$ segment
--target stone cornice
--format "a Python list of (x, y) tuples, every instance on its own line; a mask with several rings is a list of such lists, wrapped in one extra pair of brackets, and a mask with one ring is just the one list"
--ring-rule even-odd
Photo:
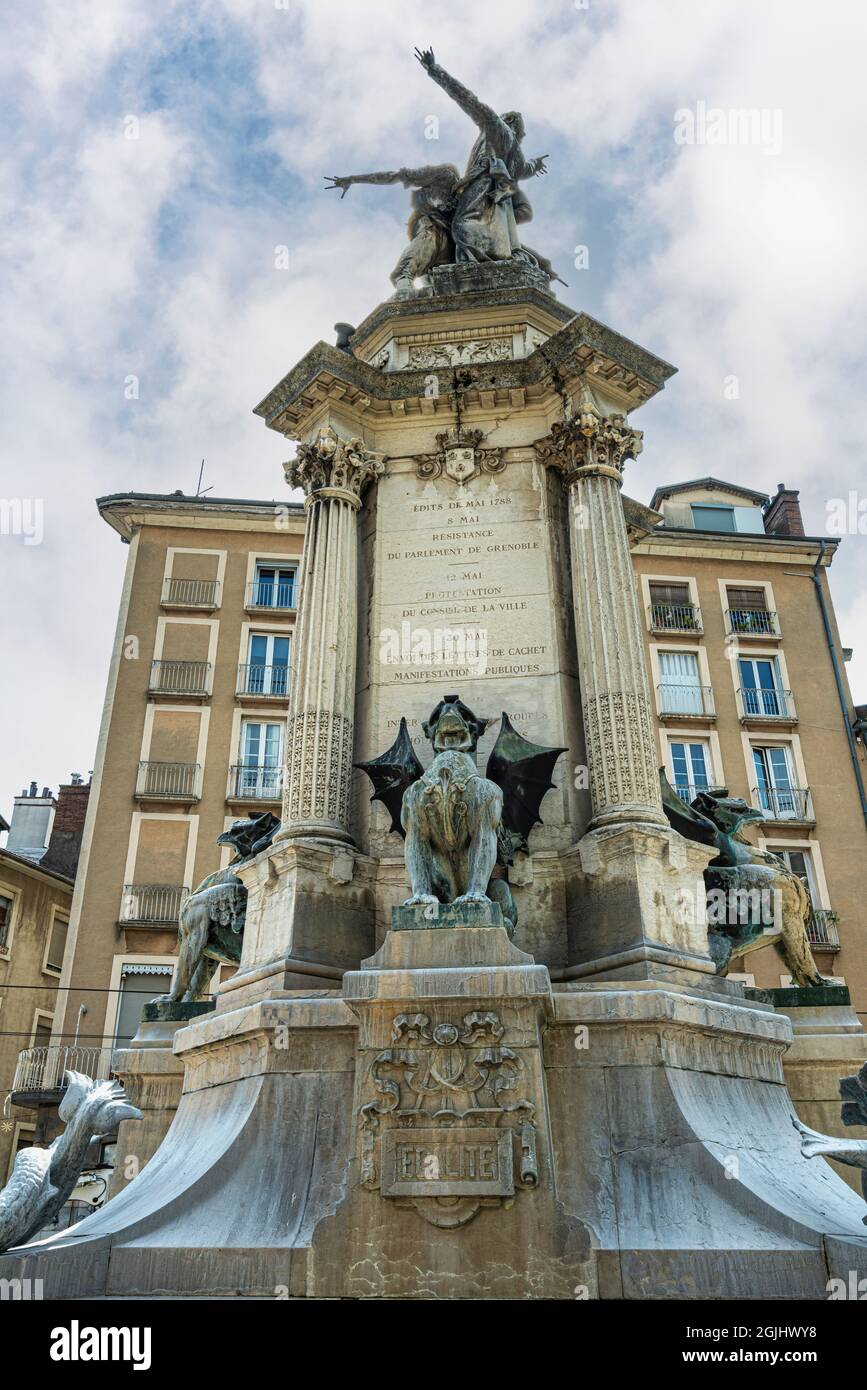
[(818, 558), (824, 544), (823, 567), (830, 566), (841, 538), (794, 537), (762, 534), (701, 533), (685, 528), (658, 526), (648, 533), (634, 548), (636, 554), (676, 556), (686, 555), (704, 559), (719, 555), (727, 562), (734, 560), (776, 564), (813, 565)]
[(127, 542), (143, 526), (175, 527), (200, 530), (259, 531), (272, 524), (275, 516), (281, 517), (281, 530), (290, 534), (304, 532), (304, 507), (296, 503), (267, 500), (176, 497), (171, 495), (126, 493), (110, 495), (97, 499), (96, 504), (101, 517)]
[(643, 404), (660, 390), (677, 369), (584, 313), (574, 316), (526, 358), (487, 362), (477, 367), (438, 369), (442, 384), (438, 398), (430, 395), (430, 369), (384, 372), (334, 346), (320, 342), (267, 394), (254, 411), (267, 425), (290, 438), (300, 438), (315, 411), (325, 403), (342, 404), (362, 414), (366, 412), (401, 414), (416, 412), (429, 415), (452, 411), (453, 391), (460, 389), (463, 411), (476, 405), (521, 407), (526, 401), (568, 395), (588, 380), (619, 403), (624, 412)]

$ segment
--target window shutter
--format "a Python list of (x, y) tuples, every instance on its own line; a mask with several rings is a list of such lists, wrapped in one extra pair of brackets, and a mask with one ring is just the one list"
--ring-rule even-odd
[(688, 606), (690, 602), (689, 585), (684, 583), (673, 583), (651, 582), (649, 588), (651, 604), (656, 605)]
[(764, 588), (739, 588), (727, 586), (728, 609), (738, 611), (767, 611), (766, 594)]

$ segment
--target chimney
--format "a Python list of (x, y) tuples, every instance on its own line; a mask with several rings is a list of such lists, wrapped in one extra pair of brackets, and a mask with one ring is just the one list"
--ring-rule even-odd
[(801, 537), (805, 535), (799, 500), (799, 490), (787, 489), (783, 483), (779, 483), (777, 493), (766, 506), (763, 519), (766, 534), (786, 536)]
[(91, 784), (84, 784), (79, 774), (72, 773), (70, 784), (62, 784), (58, 791), (57, 806), (48, 847), (42, 862), (44, 866), (71, 878), (75, 877), (81, 846)]
[(13, 810), (6, 847), (9, 852), (39, 862), (46, 853), (57, 804), (49, 789), (45, 788), (42, 796), (37, 796), (37, 782), (30, 782), (29, 791), (14, 799)]

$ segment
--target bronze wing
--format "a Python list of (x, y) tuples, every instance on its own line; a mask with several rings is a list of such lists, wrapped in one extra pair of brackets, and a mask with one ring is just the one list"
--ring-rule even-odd
[(369, 761), (356, 763), (355, 766), (364, 771), (373, 783), (374, 791), (371, 802), (380, 801), (385, 805), (391, 816), (391, 830), (405, 836), (401, 821), (401, 809), (404, 794), (408, 787), (422, 776), (423, 768), (413, 748), (405, 716), (400, 721), (399, 733), (394, 743), (385, 753)]
[(501, 856), (511, 863), (511, 855), (517, 850), (528, 851), (527, 839), (534, 824), (541, 823), (540, 806), (545, 795), (553, 786), (551, 775), (558, 758), (567, 749), (560, 747), (550, 748), (528, 741), (513, 728), (507, 714), (503, 711), (500, 730), (488, 760), (486, 774), (489, 779), (499, 785), (503, 792), (502, 826), (507, 835), (499, 836)]

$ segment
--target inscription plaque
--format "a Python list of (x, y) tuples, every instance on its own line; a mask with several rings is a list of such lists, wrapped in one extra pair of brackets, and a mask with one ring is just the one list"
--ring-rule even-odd
[(512, 1196), (514, 1191), (512, 1131), (508, 1130), (474, 1129), (424, 1129), (390, 1130), (383, 1135), (381, 1158), (382, 1171), (381, 1192), (383, 1196), (421, 1197), (492, 1196)]

